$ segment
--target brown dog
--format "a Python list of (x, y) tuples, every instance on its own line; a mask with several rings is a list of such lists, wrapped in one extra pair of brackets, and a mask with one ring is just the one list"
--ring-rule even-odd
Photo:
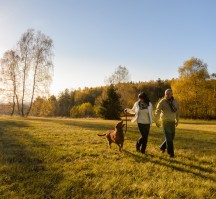
[(106, 136), (106, 137), (108, 141), (109, 146), (111, 149), (111, 144), (114, 143), (116, 143), (119, 147), (119, 151), (121, 151), (123, 147), (124, 139), (124, 137), (123, 128), (125, 124), (124, 125), (122, 120), (121, 122), (120, 122), (116, 125), (115, 130), (108, 130), (104, 133), (106, 134), (96, 134), (99, 136)]

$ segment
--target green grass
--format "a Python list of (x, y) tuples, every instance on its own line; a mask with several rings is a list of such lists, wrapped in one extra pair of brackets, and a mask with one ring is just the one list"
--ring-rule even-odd
[(98, 137), (96, 133), (102, 133), (107, 129), (112, 129), (117, 121), (113, 121), (77, 119), (26, 118), (8, 117), (1, 116), (0, 119), (0, 198), (54, 198), (58, 199), (63, 198), (95, 198), (97, 199), (126, 198), (130, 199), (135, 198), (199, 198), (216, 198), (216, 174), (215, 170), (216, 150), (216, 121), (205, 122), (205, 121), (183, 120), (177, 129), (175, 141), (175, 152), (176, 156), (173, 160), (166, 155), (159, 152), (158, 147), (163, 140), (163, 135), (160, 129), (156, 128), (154, 124), (151, 128), (147, 150), (147, 155), (143, 155), (135, 152), (135, 143), (139, 135), (136, 125), (129, 122), (129, 126), (125, 142), (123, 153), (118, 152), (118, 147), (114, 144), (112, 149), (108, 149), (107, 142), (104, 137)]

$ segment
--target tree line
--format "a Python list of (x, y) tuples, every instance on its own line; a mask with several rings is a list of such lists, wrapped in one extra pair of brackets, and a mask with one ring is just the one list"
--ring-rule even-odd
[(60, 93), (58, 97), (52, 96), (49, 99), (38, 97), (33, 104), (32, 115), (41, 116), (47, 116), (82, 117), (102, 117), (106, 119), (118, 119), (122, 114), (122, 110), (126, 107), (132, 107), (137, 98), (138, 94), (143, 91), (148, 95), (154, 107), (156, 107), (158, 101), (164, 96), (164, 91), (168, 88), (173, 88), (174, 97), (178, 99), (180, 106), (180, 114), (182, 118), (205, 119), (216, 119), (216, 73), (209, 74), (207, 64), (197, 58), (193, 57), (184, 62), (182, 66), (179, 67), (179, 77), (171, 80), (163, 80), (159, 79), (155, 81), (143, 82), (128, 82), (129, 78), (128, 75), (129, 73), (125, 67), (119, 66), (115, 72), (108, 79), (109, 81), (107, 86), (92, 88), (87, 88), (75, 90), (66, 90)]
[(88, 88), (73, 90), (66, 89), (57, 96), (57, 97), (53, 95), (48, 98), (44, 97), (37, 97), (33, 104), (31, 114), (35, 116), (66, 117), (71, 117), (75, 118), (82, 117), (102, 117), (106, 119), (115, 119), (119, 118), (122, 113), (124, 107), (132, 107), (134, 103), (137, 99), (139, 93), (144, 90), (149, 96), (154, 105), (164, 94), (164, 90), (170, 87), (170, 81), (168, 80), (164, 81), (160, 79), (156, 81), (135, 83), (131, 82), (123, 83), (119, 83), (115, 85), (112, 84), (108, 86), (98, 87), (92, 88)]

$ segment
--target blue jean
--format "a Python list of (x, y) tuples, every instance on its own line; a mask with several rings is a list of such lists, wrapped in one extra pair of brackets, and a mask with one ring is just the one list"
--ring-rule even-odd
[(163, 126), (162, 124), (164, 134), (166, 139), (165, 140), (162, 144), (161, 143), (160, 149), (163, 150), (167, 149), (167, 154), (168, 152), (169, 156), (172, 156), (173, 158), (174, 154), (174, 147), (173, 142), (175, 135), (175, 122), (167, 121), (163, 121)]
[(150, 124), (146, 124), (138, 123), (138, 127), (141, 134), (141, 137), (137, 140), (136, 147), (139, 150), (141, 146), (141, 153), (145, 153), (146, 148), (148, 139), (149, 132), (150, 128)]

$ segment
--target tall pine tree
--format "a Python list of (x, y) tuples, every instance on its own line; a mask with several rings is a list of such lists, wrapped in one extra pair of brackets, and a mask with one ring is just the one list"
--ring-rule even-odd
[(100, 114), (104, 119), (108, 119), (112, 120), (116, 119), (120, 119), (120, 116), (122, 109), (120, 101), (120, 96), (117, 94), (115, 89), (113, 85), (111, 84), (107, 91), (107, 98), (102, 100), (101, 107), (100, 105), (99, 112)]

